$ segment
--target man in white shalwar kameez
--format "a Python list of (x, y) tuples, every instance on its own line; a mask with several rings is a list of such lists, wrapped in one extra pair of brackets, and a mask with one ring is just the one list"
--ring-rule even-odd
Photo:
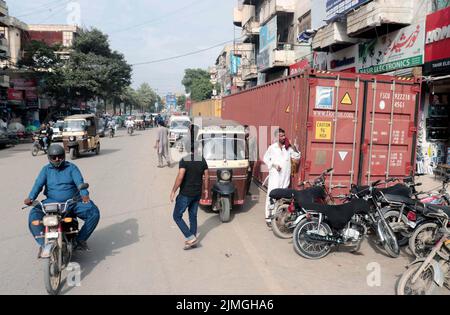
[(299, 161), (301, 156), (299, 152), (290, 145), (286, 138), (285, 132), (283, 129), (279, 129), (275, 132), (275, 136), (279, 140), (271, 145), (268, 149), (264, 157), (264, 162), (267, 166), (269, 170), (268, 186), (265, 212), (266, 222), (270, 228), (271, 222), (271, 217), (272, 215), (270, 207), (270, 194), (272, 190), (281, 188), (282, 189), (289, 188), (291, 177), (291, 160)]

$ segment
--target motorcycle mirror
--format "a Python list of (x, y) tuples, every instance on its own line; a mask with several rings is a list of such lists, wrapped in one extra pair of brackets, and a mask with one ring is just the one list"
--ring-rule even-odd
[(88, 183), (84, 183), (82, 184), (77, 188), (81, 191), (82, 190), (88, 189), (89, 188), (89, 184)]

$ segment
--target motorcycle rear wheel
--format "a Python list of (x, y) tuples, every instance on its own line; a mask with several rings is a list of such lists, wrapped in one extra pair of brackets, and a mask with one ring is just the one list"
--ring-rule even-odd
[(437, 242), (438, 238), (437, 234), (439, 227), (436, 223), (428, 222), (417, 227), (409, 240), (409, 248), (413, 255), (418, 258), (425, 258), (431, 251), (433, 247)]
[[(381, 219), (378, 224), (380, 228), (379, 229), (380, 233), (384, 234), (382, 235), (385, 241), (383, 243), (384, 248), (388, 255), (393, 258), (398, 258), (400, 254), (400, 248), (394, 233), (390, 227), (387, 222)], [(380, 239), (382, 238), (379, 235)]]
[(47, 292), (51, 295), (58, 295), (60, 291), (61, 287), (60, 288), (61, 280), (61, 271), (58, 266), (58, 255), (59, 249), (56, 245), (52, 251), (49, 258), (45, 259), (43, 264), (44, 268), (44, 281)]
[[(401, 247), (408, 245), (409, 239), (411, 235), (411, 233), (401, 231), (399, 232), (394, 232), (397, 239), (398, 245)], [(390, 210), (383, 215), (388, 224), (394, 223), (394, 220), (398, 220), (399, 215), (399, 211), (394, 210)], [(403, 220), (407, 220), (406, 216), (404, 214), (402, 217)]]
[(328, 235), (332, 233), (332, 231), (328, 224), (322, 221), (319, 227), (319, 220), (315, 219), (307, 220), (309, 219), (304, 219), (297, 225), (294, 231), (293, 236), (294, 238), (293, 242), (296, 253), (305, 258), (310, 259), (317, 260), (325, 257), (331, 252), (331, 248), (330, 244), (326, 243), (317, 242), (313, 242), (306, 240), (305, 236), (308, 231), (318, 231), (322, 235)]
[(293, 236), (293, 229), (290, 229), (286, 227), (286, 219), (290, 214), (288, 210), (289, 206), (290, 205), (281, 205), (276, 211), (275, 215), (272, 220), (272, 230), (275, 235), (279, 238), (284, 239), (291, 239)]

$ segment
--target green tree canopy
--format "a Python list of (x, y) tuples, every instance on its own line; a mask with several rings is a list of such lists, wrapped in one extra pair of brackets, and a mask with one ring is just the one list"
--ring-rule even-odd
[(186, 92), (191, 94), (191, 99), (194, 101), (200, 101), (210, 99), (212, 95), (213, 86), (210, 81), (210, 75), (207, 70), (199, 69), (186, 69), (184, 77), (182, 83), (185, 87)]

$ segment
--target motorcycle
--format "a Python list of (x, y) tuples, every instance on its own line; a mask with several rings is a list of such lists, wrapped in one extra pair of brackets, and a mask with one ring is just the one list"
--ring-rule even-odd
[(270, 194), (270, 207), (273, 214), (271, 218), (272, 228), (273, 233), (278, 237), (284, 239), (288, 239), (292, 238), (293, 232), (295, 227), (294, 223), (299, 216), (305, 215), (300, 206), (303, 203), (334, 204), (333, 198), (326, 188), (325, 183), (325, 177), (331, 173), (334, 169), (329, 169), (325, 171), (312, 183), (305, 181), (299, 186), (304, 187), (308, 186), (310, 187), (302, 190), (282, 189), (275, 189)]
[(33, 136), (33, 142), (34, 140), (31, 150), (32, 156), (34, 156), (34, 157), (38, 155), (40, 151), (43, 151), (46, 155), (47, 151), (47, 147), (45, 145), (44, 140), (45, 136), (40, 135), (37, 135)]
[(368, 187), (369, 195), (362, 191), (356, 194), (352, 192), (348, 198), (350, 202), (339, 205), (303, 204), (302, 209), (306, 214), (304, 218), (299, 218), (300, 222), (295, 222), (294, 239), (294, 248), (297, 254), (308, 259), (320, 259), (328, 255), (331, 251), (332, 247), (340, 245), (353, 248), (352, 251), (357, 252), (360, 248), (363, 237), (367, 235), (370, 228), (375, 231), (379, 241), (389, 256), (396, 259), (400, 254), (400, 250), (394, 233), (383, 217), (377, 198), (377, 190), (375, 189), (382, 181), (377, 181)]
[(432, 295), (438, 287), (446, 287), (450, 290), (450, 244), (448, 224), (449, 216), (441, 210), (430, 208), (425, 211), (426, 215), (430, 217), (435, 217), (438, 221), (442, 222), (439, 232), (438, 242), (434, 245), (431, 251), (426, 258), (419, 258), (410, 265), (407, 268), (400, 279), (397, 286), (397, 295)]
[(113, 126), (109, 127), (109, 137), (112, 138), (115, 136), (115, 127), (111, 127)]
[(413, 253), (415, 252), (413, 249), (416, 242), (416, 237), (420, 236), (420, 232), (417, 231), (426, 228), (421, 226), (427, 223), (427, 229), (433, 226), (432, 222), (423, 215), (423, 210), (426, 205), (450, 205), (447, 202), (450, 198), (447, 192), (448, 183), (450, 182), (449, 177), (443, 181), (443, 186), (438, 194), (430, 194), (426, 197), (421, 197), (426, 193), (418, 192), (414, 189), (422, 184), (416, 184), (413, 177), (405, 178), (406, 185), (411, 188), (413, 198), (406, 196), (394, 196), (391, 194), (385, 194), (383, 199), (385, 201), (383, 210), (384, 216), (396, 234), (400, 246), (405, 246), (409, 243)]
[[(70, 215), (70, 207), (81, 200), (78, 196), (68, 200), (64, 203), (54, 203), (44, 204), (40, 201), (36, 201), (30, 206), (25, 206), (22, 210), (39, 206), (45, 215), (42, 222), (33, 222), (33, 224), (43, 224), (45, 228), (44, 239), (45, 237), (45, 244), (40, 257), (43, 261), (44, 271), (44, 281), (47, 292), (51, 295), (58, 295), (61, 289), (61, 281), (62, 271), (67, 268), (71, 260), (72, 254), (74, 250), (76, 237), (78, 234), (78, 221)], [(88, 183), (79, 186), (78, 191), (90, 188)]]

